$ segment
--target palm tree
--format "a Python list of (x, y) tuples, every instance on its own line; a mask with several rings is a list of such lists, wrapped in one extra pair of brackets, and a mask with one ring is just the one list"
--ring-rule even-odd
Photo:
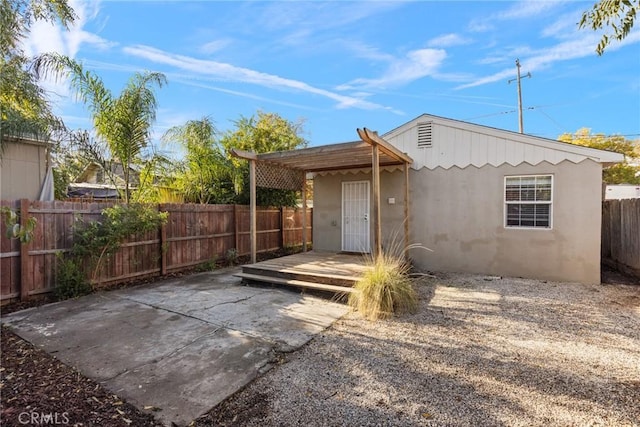
[(184, 125), (173, 127), (162, 136), (163, 142), (180, 144), (186, 151), (185, 159), (179, 166), (175, 179), (175, 183), (180, 191), (184, 194), (187, 200), (193, 201), (203, 204), (224, 200), (224, 189), (220, 188), (222, 182), (229, 180), (230, 168), (223, 149), (216, 140), (216, 130), (212, 120), (208, 117), (204, 117), (198, 120), (187, 121)]
[(57, 77), (66, 76), (70, 77), (70, 82), (77, 95), (88, 107), (91, 113), (96, 136), (106, 142), (112, 157), (122, 165), (125, 185), (124, 196), (125, 203), (129, 205), (131, 175), (131, 167), (140, 156), (141, 152), (149, 143), (152, 123), (155, 122), (157, 103), (153, 86), (161, 87), (167, 82), (163, 73), (151, 72), (137, 73), (133, 75), (119, 97), (115, 97), (105, 86), (101, 78), (91, 71), (85, 71), (81, 65), (69, 58), (58, 54), (45, 54), (38, 58), (34, 64), (37, 75), (52, 73)]
[(3, 135), (24, 136), (48, 141), (56, 132), (64, 131), (64, 125), (60, 119), (53, 114), (45, 90), (39, 86), (36, 76), (28, 69), (32, 59), (26, 56), (22, 44), (28, 35), (33, 24), (37, 21), (56, 22), (66, 28), (78, 18), (66, 0), (0, 0), (0, 69), (0, 158), (2, 157)]

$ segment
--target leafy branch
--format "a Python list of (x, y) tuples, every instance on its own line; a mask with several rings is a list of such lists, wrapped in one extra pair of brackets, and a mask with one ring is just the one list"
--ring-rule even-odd
[(141, 235), (147, 232), (154, 230), (167, 221), (168, 213), (164, 212), (159, 212), (148, 206), (133, 204), (128, 206), (118, 205), (102, 210), (103, 220), (87, 222), (81, 220), (74, 230), (74, 244), (71, 250), (71, 256), (78, 260), (88, 260), (92, 270), (91, 281), (96, 281), (105, 258), (112, 256), (118, 251), (125, 240), (133, 236)]
[(21, 225), (19, 222), (19, 216), (11, 209), (7, 207), (0, 208), (0, 212), (3, 216), (6, 228), (6, 235), (8, 239), (19, 239), (21, 243), (25, 244), (30, 242), (32, 240), (34, 231), (37, 221), (34, 217), (29, 217), (26, 221), (25, 225)]

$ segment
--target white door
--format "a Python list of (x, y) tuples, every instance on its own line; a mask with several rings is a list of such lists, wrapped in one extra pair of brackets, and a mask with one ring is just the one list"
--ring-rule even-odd
[(370, 198), (369, 181), (342, 182), (342, 250), (349, 252), (362, 252), (366, 253), (370, 252), (370, 245), (369, 206)]

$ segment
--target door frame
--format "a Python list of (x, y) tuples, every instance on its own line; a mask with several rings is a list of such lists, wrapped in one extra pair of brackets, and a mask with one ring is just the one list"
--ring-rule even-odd
[(368, 246), (364, 252), (358, 252), (361, 253), (371, 253), (371, 188), (371, 184), (370, 180), (359, 180), (357, 181), (342, 181), (341, 184), (341, 251), (346, 252), (354, 252), (345, 250), (345, 184), (359, 184), (366, 183), (367, 189), (367, 205), (366, 209), (367, 225), (366, 242)]

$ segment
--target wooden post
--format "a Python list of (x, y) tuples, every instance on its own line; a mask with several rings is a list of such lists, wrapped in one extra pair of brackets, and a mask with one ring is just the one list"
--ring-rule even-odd
[(373, 209), (374, 243), (374, 260), (382, 253), (381, 228), (380, 199), (380, 178), (379, 155), (379, 149), (377, 144), (372, 144), (372, 168), (373, 190)]
[(307, 213), (306, 190), (305, 185), (306, 187), (306, 179), (302, 191), (302, 251), (305, 252), (307, 251), (307, 222), (306, 217)]
[(250, 170), (250, 226), (251, 262), (256, 263), (257, 244), (256, 215), (256, 167), (257, 155), (254, 153), (236, 149), (235, 148), (231, 150), (231, 154), (236, 157), (249, 160)]
[[(161, 263), (160, 267), (162, 276), (166, 275), (168, 269), (167, 267), (169, 243), (167, 241), (167, 227), (166, 223), (162, 223), (160, 227), (160, 241), (161, 259)], [(159, 205), (157, 210), (162, 211), (163, 209), (163, 205)]]
[(240, 241), (239, 215), (238, 209), (238, 205), (234, 203), (234, 229), (235, 247), (237, 254), (241, 254)]
[(408, 249), (410, 240), (409, 237), (410, 224), (409, 221), (409, 164), (405, 162), (403, 167), (404, 171), (404, 248), (405, 258), (408, 258)]
[(256, 245), (257, 245), (256, 214), (256, 160), (252, 159), (250, 161), (250, 229), (251, 251), (251, 263), (254, 264), (258, 261), (256, 255), (257, 250)]
[[(29, 243), (25, 243), (19, 242), (20, 254), (20, 301), (26, 301), (29, 297), (29, 289), (31, 284), (28, 277), (29, 265), (29, 254), (28, 249)], [(20, 226), (24, 229), (27, 225), (29, 214), (29, 199), (21, 199), (20, 204)]]
[(284, 249), (286, 244), (285, 222), (286, 218), (285, 217), (285, 207), (281, 205), (280, 210), (280, 218), (281, 236), (281, 240), (280, 245), (282, 249)]

